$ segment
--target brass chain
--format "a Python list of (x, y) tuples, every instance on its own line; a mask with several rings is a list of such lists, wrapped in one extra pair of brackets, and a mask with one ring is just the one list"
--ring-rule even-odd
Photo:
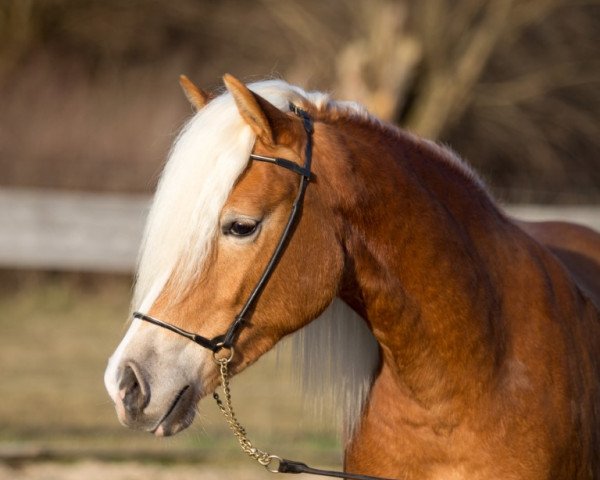
[(234, 354), (233, 348), (231, 348), (229, 357), (219, 357), (213, 354), (213, 358), (219, 367), (221, 382), (225, 402), (222, 401), (216, 390), (213, 395), (219, 409), (225, 418), (238, 441), (243, 452), (263, 466), (269, 471), (273, 473), (278, 473), (278, 464), (282, 461), (280, 457), (268, 453), (253, 446), (252, 442), (248, 438), (245, 428), (239, 422), (233, 409), (231, 398), (231, 392), (229, 384), (229, 375), (228, 366), (232, 359)]

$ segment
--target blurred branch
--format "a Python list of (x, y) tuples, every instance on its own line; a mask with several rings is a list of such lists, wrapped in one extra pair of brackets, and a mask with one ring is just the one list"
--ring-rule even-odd
[(273, 27), (269, 29), (270, 33), (274, 32), (276, 25), (286, 38), (288, 46), (294, 51), (289, 53), (289, 57), (294, 60), (285, 73), (288, 80), (294, 82), (305, 83), (311, 80), (314, 72), (320, 70), (324, 60), (335, 57), (336, 50), (343, 36), (332, 25), (327, 23), (327, 16), (321, 17), (322, 10), (315, 11), (314, 7), (305, 3), (287, 0), (261, 0), (261, 3), (273, 18), (275, 23)]
[(548, 112), (560, 112), (560, 122), (566, 129), (573, 130), (577, 130), (592, 141), (597, 142), (598, 136), (598, 132), (600, 132), (600, 119), (596, 113), (577, 108), (567, 102), (554, 99), (548, 99), (545, 103)]
[(526, 74), (505, 82), (483, 83), (478, 86), (473, 101), (477, 107), (500, 107), (512, 105), (537, 97), (545, 95), (555, 90), (563, 88), (579, 86), (595, 83), (600, 83), (600, 62), (594, 62), (586, 64), (586, 69), (582, 71), (581, 66), (574, 64), (552, 65), (541, 71)]
[[(513, 0), (496, 0), (488, 2), (481, 13), (481, 20), (470, 29), (462, 33), (464, 49), (442, 59), (439, 52), (424, 51), (427, 59), (438, 58), (436, 62), (429, 61), (427, 74), (422, 87), (422, 93), (417, 99), (405, 123), (406, 127), (427, 138), (437, 138), (445, 127), (459, 117), (467, 107), (469, 94), (480, 77), (500, 37), (505, 32)], [(439, 26), (426, 21), (425, 26), (427, 30), (421, 32), (421, 36), (441, 39)], [(423, 0), (422, 4), (425, 10), (436, 10), (436, 6), (443, 2), (436, 0)], [(426, 47), (442, 49), (440, 41), (425, 43)], [(457, 39), (445, 39), (447, 44), (453, 44)], [(449, 53), (445, 47), (442, 52)]]
[(365, 34), (347, 45), (339, 55), (336, 65), (337, 74), (336, 87), (336, 94), (341, 97), (355, 100), (365, 105), (372, 113), (386, 120), (393, 120), (394, 115), (402, 106), (407, 94), (407, 90), (414, 76), (416, 67), (421, 58), (421, 47), (414, 37), (406, 33), (407, 8), (405, 4), (396, 2), (380, 1), (374, 6), (374, 0), (362, 4), (362, 20), (366, 27)]
[(529, 115), (518, 106), (510, 107), (510, 113), (506, 118), (507, 126), (512, 130), (515, 124), (523, 131), (522, 138), (527, 140), (521, 143), (521, 147), (525, 150), (529, 161), (527, 167), (538, 175), (545, 175), (549, 177), (559, 177), (565, 175), (563, 163), (557, 153), (548, 142), (545, 134), (540, 125), (532, 120)]
[(293, 44), (302, 44), (320, 48), (326, 56), (333, 53), (333, 46), (336, 42), (335, 34), (325, 25), (319, 19), (316, 15), (312, 15), (307, 8), (296, 2), (276, 0), (260, 0), (266, 8), (283, 27), (288, 34)]
[(557, 9), (567, 7), (572, 9), (578, 7), (589, 5), (600, 4), (599, 0), (528, 0), (516, 3), (511, 14), (511, 27), (513, 31), (518, 32), (523, 30), (533, 24), (540, 23), (544, 21), (551, 14)]

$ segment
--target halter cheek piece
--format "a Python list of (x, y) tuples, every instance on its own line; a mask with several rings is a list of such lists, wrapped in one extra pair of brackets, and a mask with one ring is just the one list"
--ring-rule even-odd
[[(211, 339), (202, 336), (185, 330), (173, 325), (140, 312), (134, 312), (133, 317), (164, 328), (180, 335), (215, 353), (223, 349), (231, 350), (241, 330), (246, 324), (246, 320), (261, 294), (277, 264), (293, 232), (299, 216), (308, 184), (314, 177), (311, 171), (313, 121), (307, 112), (293, 104), (289, 104), (290, 110), (302, 120), (307, 137), (305, 149), (305, 164), (301, 166), (287, 159), (250, 154), (251, 159), (277, 165), (301, 176), (298, 191), (287, 222), (277, 245), (259, 280), (240, 311), (236, 316), (226, 332)], [(302, 473), (346, 479), (361, 480), (390, 480), (385, 478), (318, 469), (310, 467), (304, 463), (280, 458), (273, 455), (268, 455), (267, 462), (262, 464), (274, 473), (288, 473), (297, 474)], [(273, 459), (277, 459), (278, 465), (276, 469), (270, 469), (269, 464)], [(231, 358), (218, 361), (224, 369)], [(227, 377), (222, 373), (224, 388)], [(220, 403), (216, 395), (217, 402)]]
[(307, 112), (290, 103), (290, 110), (303, 120), (303, 125), (307, 135), (305, 151), (305, 162), (303, 166), (282, 158), (269, 157), (253, 154), (249, 155), (251, 159), (277, 165), (301, 176), (298, 192), (295, 199), (286, 225), (275, 249), (259, 280), (240, 311), (235, 317), (225, 334), (219, 335), (210, 339), (182, 329), (178, 327), (140, 312), (134, 312), (133, 317), (157, 325), (180, 335), (214, 352), (224, 349), (230, 349), (234, 344), (248, 317), (265, 287), (285, 248), (300, 214), (305, 192), (309, 182), (313, 177), (311, 170), (313, 121)]

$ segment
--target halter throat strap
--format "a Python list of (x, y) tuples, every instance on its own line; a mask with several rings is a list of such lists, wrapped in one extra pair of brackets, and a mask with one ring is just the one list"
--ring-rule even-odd
[(300, 175), (300, 182), (297, 194), (292, 206), (288, 220), (277, 244), (259, 280), (249, 295), (243, 306), (225, 333), (210, 339), (185, 330), (141, 312), (134, 312), (133, 317), (153, 324), (169, 330), (186, 338), (211, 351), (216, 352), (224, 348), (229, 349), (233, 346), (241, 330), (245, 324), (276, 266), (292, 235), (300, 214), (307, 185), (315, 177), (311, 171), (312, 157), (312, 147), (313, 121), (308, 112), (295, 105), (290, 103), (289, 109), (301, 119), (306, 133), (305, 160), (304, 166), (299, 165), (292, 161), (281, 158), (250, 154), (250, 159), (273, 164), (286, 169)]

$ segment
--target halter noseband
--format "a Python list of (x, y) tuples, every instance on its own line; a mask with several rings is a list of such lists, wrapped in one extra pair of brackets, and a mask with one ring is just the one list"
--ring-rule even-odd
[(313, 121), (308, 112), (291, 103), (289, 107), (292, 112), (302, 119), (304, 128), (307, 136), (305, 151), (305, 164), (301, 166), (287, 159), (250, 154), (251, 159), (277, 165), (301, 176), (298, 192), (292, 206), (288, 220), (277, 245), (259, 280), (240, 311), (235, 317), (225, 334), (219, 335), (211, 339), (202, 336), (185, 330), (171, 324), (137, 311), (133, 313), (133, 317), (164, 328), (180, 335), (214, 352), (224, 349), (231, 349), (242, 327), (246, 324), (247, 316), (256, 303), (276, 266), (292, 234), (300, 213), (306, 189), (313, 176), (311, 172)]

